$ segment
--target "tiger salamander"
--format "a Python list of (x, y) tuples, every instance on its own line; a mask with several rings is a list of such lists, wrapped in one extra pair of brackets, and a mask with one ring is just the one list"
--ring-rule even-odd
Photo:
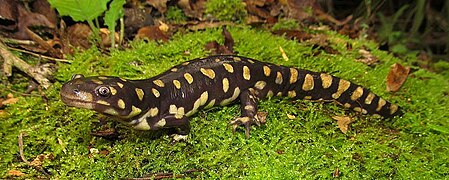
[(187, 134), (189, 130), (189, 118), (199, 110), (219, 105), (223, 106), (239, 100), (241, 105), (241, 115), (230, 122), (234, 130), (240, 125), (244, 125), (248, 137), (251, 124), (260, 124), (261, 120), (257, 114), (257, 102), (261, 99), (273, 96), (285, 96), (295, 99), (320, 100), (333, 100), (346, 107), (363, 114), (376, 114), (387, 118), (402, 114), (398, 105), (392, 104), (363, 87), (345, 80), (327, 74), (277, 65), (239, 56), (227, 55), (219, 55), (188, 61), (174, 67), (161, 74), (151, 78), (142, 80), (129, 80), (117, 77), (102, 76), (92, 77), (84, 77), (80, 75), (74, 75), (70, 81), (64, 84), (60, 94), (63, 102), (70, 106), (91, 109), (101, 113), (115, 117), (136, 129), (143, 130), (156, 130), (162, 128), (178, 128), (180, 134)]

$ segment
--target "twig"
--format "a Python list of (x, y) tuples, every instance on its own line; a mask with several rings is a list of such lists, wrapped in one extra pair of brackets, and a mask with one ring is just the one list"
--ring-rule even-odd
[(36, 45), (37, 43), (33, 41), (27, 40), (23, 40), (8, 38), (2, 38), (5, 43), (10, 44), (26, 45)]
[(18, 135), (18, 139), (19, 153), (22, 160), (23, 161), (29, 166), (30, 166), (37, 170), (41, 172), (48, 177), (51, 175), (49, 174), (40, 166), (36, 166), (34, 165), (25, 158), (23, 151), (23, 136), (26, 136), (27, 134), (23, 132), (20, 132), (19, 137)]
[(62, 62), (71, 63), (72, 61), (64, 59), (55, 58), (53, 57), (47, 56), (32, 52), (21, 49), (10, 47), (7, 48), (9, 49), (20, 52), (29, 54), (35, 56), (39, 58), (47, 59), (57, 62)]
[(6, 45), (1, 41), (0, 42), (0, 56), (2, 56), (4, 60), (3, 68), (5, 76), (9, 77), (10, 76), (12, 75), (12, 66), (14, 66), (21, 70), (34, 79), (41, 85), (46, 89), (51, 86), (51, 82), (45, 77), (42, 74), (38, 73), (38, 70), (13, 54), (8, 50)]

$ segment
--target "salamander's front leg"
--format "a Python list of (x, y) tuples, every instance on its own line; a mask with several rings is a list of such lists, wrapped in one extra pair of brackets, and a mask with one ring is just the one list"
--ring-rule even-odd
[(232, 127), (234, 133), (239, 125), (244, 125), (246, 137), (249, 138), (251, 125), (255, 124), (259, 126), (265, 122), (266, 113), (258, 113), (257, 110), (257, 105), (258, 97), (255, 95), (257, 94), (254, 89), (250, 88), (249, 90), (244, 91), (240, 94), (239, 98), (241, 102), (241, 116), (236, 118), (229, 123)]
[(178, 117), (176, 116), (178, 115), (168, 115), (163, 118), (157, 122), (154, 123), (153, 129), (166, 128), (174, 128), (176, 131), (176, 133), (172, 135), (173, 139), (172, 143), (177, 142), (181, 140), (187, 140), (187, 136), (190, 131), (190, 124), (188, 119), (186, 116)]

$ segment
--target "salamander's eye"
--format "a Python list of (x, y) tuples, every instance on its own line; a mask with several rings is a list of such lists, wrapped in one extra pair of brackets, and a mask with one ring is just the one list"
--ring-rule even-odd
[(110, 96), (111, 92), (110, 94), (110, 89), (108, 87), (104, 86), (100, 86), (97, 90), (97, 94), (103, 97), (107, 97)]

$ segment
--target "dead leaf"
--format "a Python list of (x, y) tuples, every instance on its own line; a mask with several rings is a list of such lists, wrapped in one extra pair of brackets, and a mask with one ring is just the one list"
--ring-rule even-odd
[(7, 176), (17, 176), (15, 177), (25, 176), (26, 174), (18, 170), (9, 170), (7, 174), (9, 175)]
[(92, 34), (92, 31), (88, 25), (80, 23), (77, 23), (67, 28), (67, 34), (66, 32), (69, 41), (72, 46), (79, 47), (83, 49), (86, 49), (90, 47), (91, 45), (89, 38)]
[(157, 40), (167, 41), (169, 40), (169, 36), (159, 29), (159, 26), (154, 25), (152, 26), (146, 26), (139, 29), (135, 38), (138, 39), (146, 39), (158, 41)]
[(177, 4), (184, 12), (185, 15), (189, 17), (194, 18), (201, 20), (204, 13), (205, 7), (205, 0), (198, 0), (194, 1), (188, 0), (179, 0)]
[(33, 8), (33, 12), (41, 14), (45, 16), (49, 22), (55, 25), (59, 22), (58, 21), (57, 15), (54, 9), (55, 8), (52, 8), (47, 0), (37, 0), (32, 3)]
[(43, 162), (43, 161), (48, 160), (53, 160), (54, 158), (55, 157), (51, 154), (49, 154), (43, 155), (45, 154), (41, 154), (37, 156), (30, 164), (30, 166), (34, 167), (38, 167), (42, 166)]
[(159, 29), (164, 32), (167, 33), (169, 30), (169, 26), (165, 23), (161, 21), (158, 21), (160, 25), (159, 24)]
[(135, 35), (139, 29), (145, 26), (150, 26), (155, 24), (154, 20), (152, 14), (151, 16), (152, 8), (150, 7), (139, 7), (139, 4), (128, 8), (124, 8), (125, 15), (124, 19), (125, 29), (125, 39), (132, 39)]
[(371, 52), (364, 49), (360, 49), (359, 52), (360, 53), (362, 57), (355, 60), (358, 62), (361, 62), (365, 64), (370, 66), (373, 65), (377, 64), (379, 60), (378, 58), (374, 56)]
[(146, 2), (157, 9), (161, 14), (164, 14), (167, 10), (167, 4), (168, 0), (147, 0)]
[(291, 40), (293, 40), (295, 39), (300, 42), (311, 39), (312, 37), (312, 35), (303, 31), (295, 30), (277, 30), (272, 32), (274, 33), (272, 34), (280, 35), (284, 35)]
[(16, 29), (17, 25), (17, 2), (19, 1), (11, 0), (0, 0), (0, 5), (1, 3), (0, 10), (0, 19), (2, 23), (0, 25), (0, 29), (4, 29), (10, 31)]
[(398, 63), (396, 63), (392, 65), (392, 66), (387, 77), (386, 86), (386, 90), (390, 92), (397, 92), (406, 80), (410, 71), (410, 67), (409, 66), (405, 67)]
[(223, 28), (222, 34), (224, 37), (224, 45), (220, 45), (217, 41), (213, 41), (206, 43), (205, 48), (206, 50), (210, 50), (213, 55), (222, 54), (234, 54), (233, 50), (234, 42), (234, 41), (229, 31), (228, 32), (225, 26)]
[(350, 123), (353, 122), (351, 118), (347, 116), (333, 116), (332, 118), (335, 120), (337, 120), (337, 124), (340, 130), (344, 133), (346, 133), (348, 131)]
[(18, 10), (19, 14), (18, 21), (18, 30), (15, 34), (15, 37), (19, 39), (25, 39), (29, 40), (31, 39), (28, 34), (27, 31), (29, 29), (33, 29), (33, 27), (39, 27), (39, 30), (42, 31), (52, 34), (52, 30), (56, 27), (55, 24), (51, 23), (44, 15), (32, 12), (31, 12), (26, 9), (21, 5), (18, 5)]
[(14, 104), (18, 102), (19, 98), (14, 98), (13, 94), (9, 93), (7, 96), (7, 99), (4, 99), (4, 100), (0, 102), (2, 106), (3, 105), (7, 105)]
[[(105, 28), (100, 28), (100, 36), (102, 41), (101, 42), (103, 46), (107, 47), (111, 47), (111, 45), (112, 45), (110, 36), (111, 32), (110, 33), (109, 29)], [(119, 42), (119, 36), (118, 32), (115, 32), (114, 34), (115, 38), (114, 40), (117, 45)]]

